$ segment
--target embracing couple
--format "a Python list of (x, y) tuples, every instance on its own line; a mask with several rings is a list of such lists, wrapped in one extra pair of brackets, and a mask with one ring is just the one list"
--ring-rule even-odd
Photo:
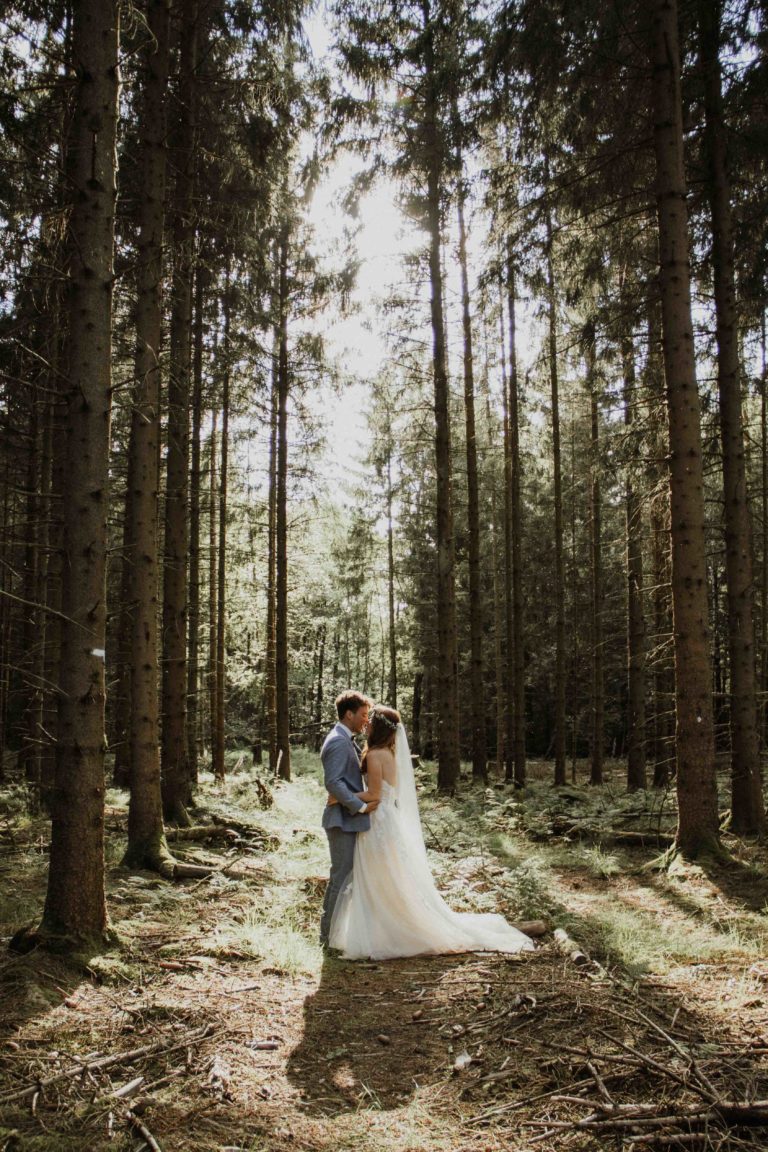
[[(437, 891), (428, 862), (420, 820), (412, 760), (404, 728), (397, 710), (372, 702), (359, 692), (345, 691), (336, 700), (338, 721), (327, 737), (321, 751), (328, 800), (322, 817), (330, 848), (331, 868), (323, 906), (320, 934), (322, 946), (339, 951), (345, 959), (385, 959), (427, 954), (491, 951), (510, 953), (533, 949), (532, 941), (496, 914), (454, 913)], [(354, 738), (364, 732), (367, 741), (361, 756)]]

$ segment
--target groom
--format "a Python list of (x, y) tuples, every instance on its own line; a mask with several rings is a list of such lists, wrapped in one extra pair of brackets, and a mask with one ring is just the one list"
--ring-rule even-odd
[(325, 894), (320, 929), (320, 941), (324, 948), (328, 948), (330, 927), (336, 901), (352, 869), (357, 832), (369, 830), (371, 813), (379, 801), (362, 802), (355, 793), (365, 791), (360, 766), (360, 753), (352, 738), (366, 729), (371, 702), (359, 692), (347, 690), (336, 699), (338, 721), (327, 737), (321, 750), (325, 787), (335, 803), (329, 800), (323, 814), (322, 823), (328, 838), (331, 862), (330, 875)]

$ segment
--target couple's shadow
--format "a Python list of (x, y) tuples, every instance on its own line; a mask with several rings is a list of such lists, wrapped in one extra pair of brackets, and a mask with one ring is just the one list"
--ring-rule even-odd
[(319, 988), (304, 1001), (304, 1037), (289, 1058), (287, 1076), (301, 1094), (304, 1109), (311, 1114), (334, 1115), (367, 1107), (390, 1109), (402, 1106), (419, 1088), (444, 1073), (449, 1055), (450, 1036), (446, 1032), (446, 1007), (455, 988), (450, 975), (467, 962), (467, 956), (433, 956), (375, 963), (345, 962), (331, 957), (324, 959)]

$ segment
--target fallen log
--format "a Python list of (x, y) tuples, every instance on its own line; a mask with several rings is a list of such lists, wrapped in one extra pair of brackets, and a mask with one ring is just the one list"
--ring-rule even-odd
[(540, 937), (545, 935), (551, 931), (551, 926), (546, 920), (532, 920), (530, 921), (522, 921), (512, 922), (512, 926), (524, 934), (530, 937)]

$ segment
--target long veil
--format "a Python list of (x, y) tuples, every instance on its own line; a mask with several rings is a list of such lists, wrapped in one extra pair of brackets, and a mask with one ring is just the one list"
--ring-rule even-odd
[(396, 800), (408, 850), (414, 864), (427, 875), (429, 884), (433, 886), (433, 880), (429, 866), (420, 817), (413, 765), (410, 749), (404, 725), (399, 722), (396, 734), (395, 752), (397, 771)]

